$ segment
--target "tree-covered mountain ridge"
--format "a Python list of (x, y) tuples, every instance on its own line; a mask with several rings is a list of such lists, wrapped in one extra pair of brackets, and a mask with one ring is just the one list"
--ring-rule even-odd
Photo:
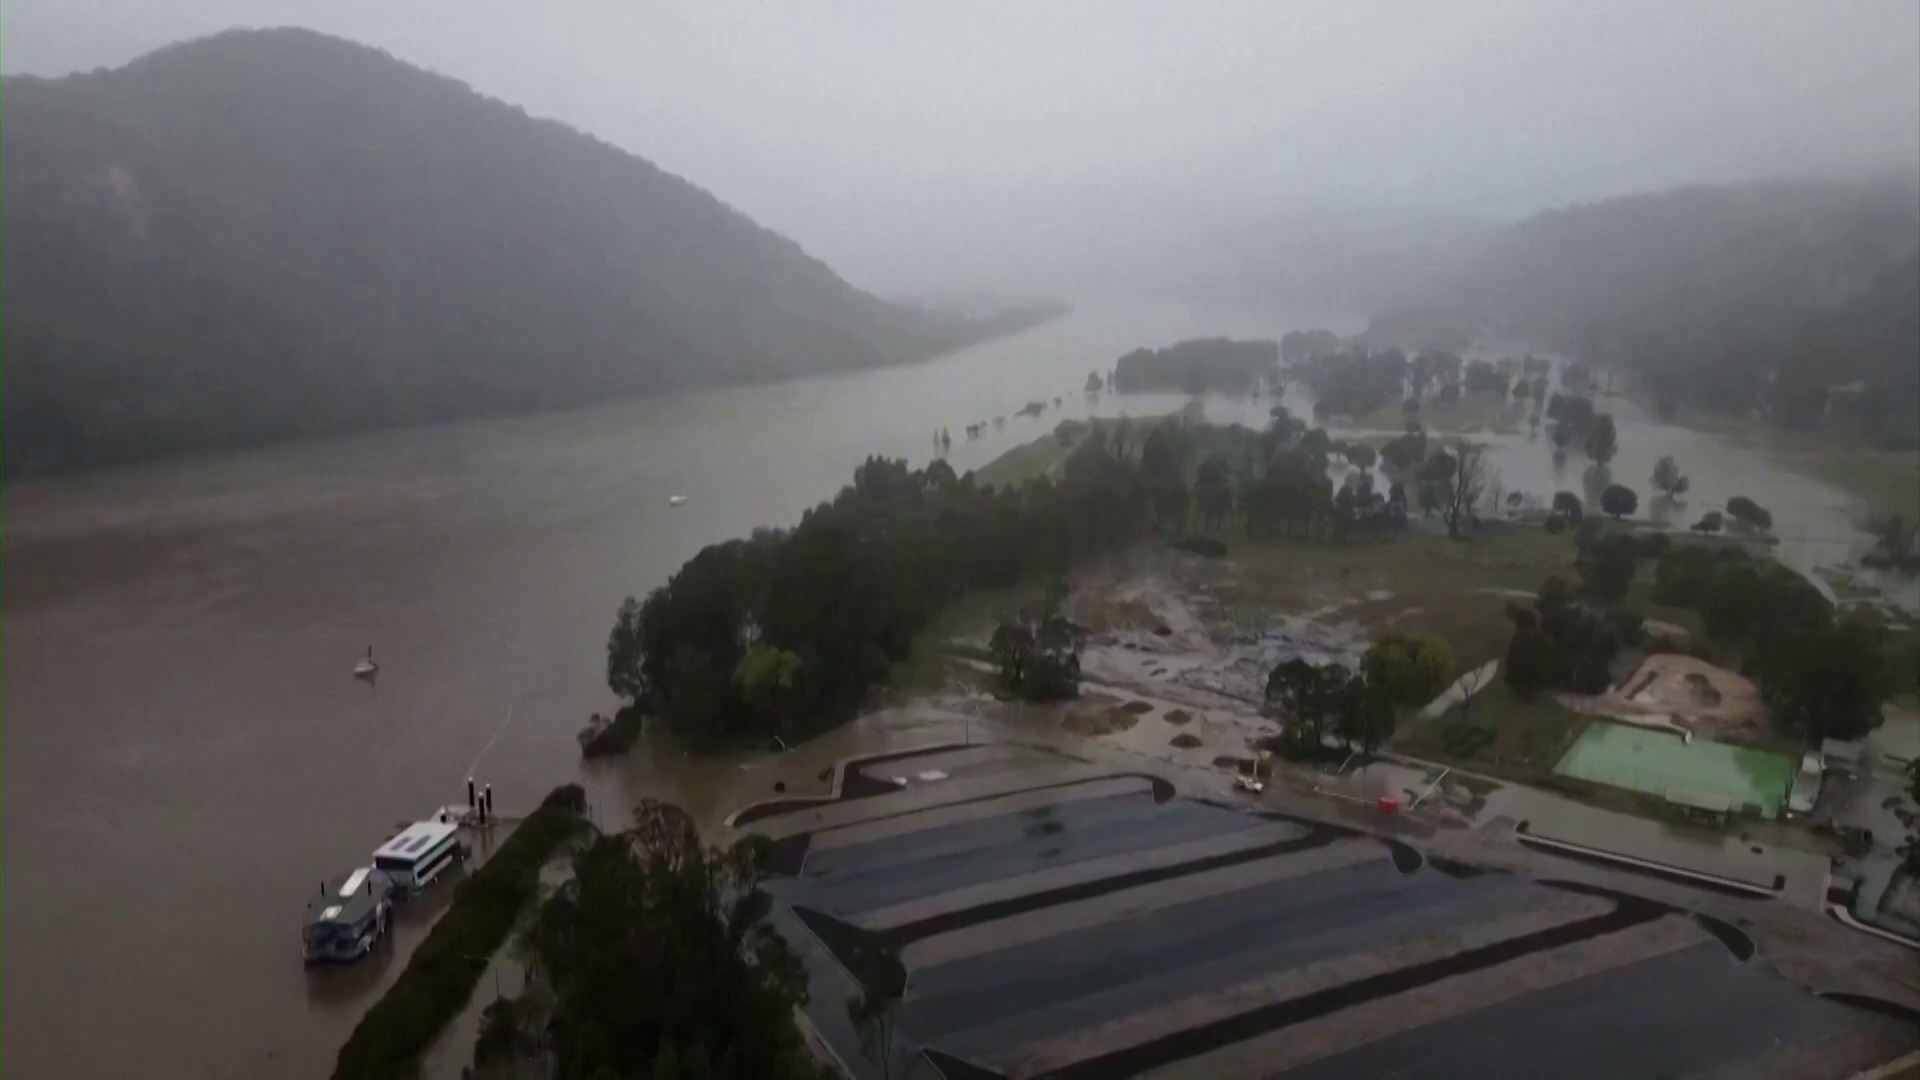
[(853, 369), (923, 359), (1050, 316), (1044, 305), (985, 315), (931, 312), (886, 302), (847, 283), (816, 258), (693, 184), (611, 145), (365, 47), (306, 30), (234, 31), (159, 50), (119, 68), (52, 79), (11, 76), (4, 81), (0, 152), (5, 168), (0, 314), (4, 316), (4, 469), (8, 476), (353, 429), (573, 405), (694, 386)]
[(1479, 327), (1636, 372), (1661, 410), (1761, 411), (1784, 423), (1805, 424), (1823, 412), (1829, 387), (1857, 383), (1867, 388), (1863, 421), (1886, 442), (1911, 445), (1920, 439), (1914, 416), (1920, 409), (1920, 190), (1908, 177), (1875, 180), (1778, 182), (1692, 187), (1612, 199), (1545, 212), (1503, 228), (1448, 273), (1437, 274), (1386, 323), (1426, 330)]

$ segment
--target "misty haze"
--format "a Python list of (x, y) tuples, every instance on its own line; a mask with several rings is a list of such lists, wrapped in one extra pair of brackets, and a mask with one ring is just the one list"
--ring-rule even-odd
[(1910, 2), (1005, 4), (321, 4), (275, 0), (0, 0), (0, 499), (4, 858), (2, 1068), (9, 1077), (1421, 1077), (1892, 1076), (1920, 1067), (1920, 6)]

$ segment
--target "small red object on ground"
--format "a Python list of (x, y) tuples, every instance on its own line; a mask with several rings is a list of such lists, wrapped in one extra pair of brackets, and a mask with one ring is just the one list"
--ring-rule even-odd
[(1382, 795), (1377, 802), (1377, 806), (1384, 814), (1393, 815), (1397, 814), (1401, 809), (1399, 801), (1396, 797), (1389, 795)]

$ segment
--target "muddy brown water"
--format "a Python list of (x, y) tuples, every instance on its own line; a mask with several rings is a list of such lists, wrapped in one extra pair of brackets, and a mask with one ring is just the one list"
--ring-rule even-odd
[[(638, 401), (575, 412), (375, 433), (9, 486), (0, 491), (5, 573), (0, 622), (0, 809), (5, 821), (0, 909), (0, 1035), (8, 1078), (149, 1075), (268, 1078), (322, 1076), (357, 1018), (399, 970), (433, 914), (431, 901), (406, 913), (393, 951), (359, 968), (308, 974), (299, 960), (299, 924), (308, 889), (364, 859), (395, 824), (459, 799), (470, 767), (506, 812), (523, 811), (555, 784), (583, 778), (601, 816), (619, 818), (643, 794), (672, 798), (706, 822), (772, 790), (734, 761), (689, 759), (664, 741), (648, 741), (626, 759), (583, 767), (574, 737), (588, 714), (613, 704), (604, 684), (604, 636), (621, 595), (653, 587), (706, 543), (793, 521), (812, 502), (831, 497), (867, 453), (927, 458), (936, 426), (953, 431), (952, 462), (964, 471), (1109, 401), (1087, 401), (1080, 384), (1132, 347), (1213, 333), (1276, 335), (1308, 319), (1118, 304), (1089, 307), (1049, 325), (919, 366)], [(372, 685), (348, 675), (369, 644), (383, 667)], [(1176, 409), (1178, 397), (1126, 399), (1134, 414)], [(1008, 424), (968, 443), (964, 425), (1004, 414)], [(1037, 420), (1012, 416), (1028, 401), (1063, 399)]]
[[(917, 366), (615, 404), (593, 410), (375, 433), (9, 486), (0, 492), (5, 600), (0, 610), (0, 811), (6, 823), (0, 870), (0, 1034), (9, 1078), (159, 1075), (266, 1078), (323, 1076), (346, 1034), (418, 942), (444, 894), (406, 912), (392, 950), (360, 968), (309, 973), (300, 964), (297, 933), (306, 895), (325, 876), (359, 864), (395, 824), (457, 799), (468, 771), (493, 787), (501, 811), (522, 812), (555, 784), (581, 779), (602, 821), (622, 819), (640, 796), (671, 798), (707, 823), (770, 790), (777, 765), (686, 757), (666, 740), (646, 739), (628, 758), (582, 766), (574, 736), (590, 712), (608, 710), (603, 639), (620, 596), (652, 587), (704, 544), (795, 519), (808, 504), (831, 496), (870, 452), (926, 459), (935, 427), (952, 429), (955, 468), (974, 468), (1070, 416), (1172, 412), (1180, 395), (1085, 398), (1080, 383), (1130, 348), (1213, 334), (1274, 336), (1303, 325), (1355, 326), (1322, 317), (1135, 304), (1088, 306), (1050, 325)], [(1669, 439), (1704, 497), (1738, 486), (1786, 517), (1760, 484), (1722, 484), (1693, 433), (1648, 438), (1625, 425), (1621, 470), (1639, 476)], [(1268, 401), (1210, 400), (1211, 420), (1262, 424)], [(376, 683), (351, 679), (349, 667), (370, 644), (383, 666)], [(839, 739), (835, 754), (889, 747), (885, 734)], [(965, 425), (1005, 414), (1007, 425), (967, 442)], [(788, 791), (812, 792), (820, 763), (808, 759)], [(1064, 399), (1036, 420), (1013, 416), (1028, 400)], [(1751, 453), (1726, 451), (1727, 468), (1752, 470)]]

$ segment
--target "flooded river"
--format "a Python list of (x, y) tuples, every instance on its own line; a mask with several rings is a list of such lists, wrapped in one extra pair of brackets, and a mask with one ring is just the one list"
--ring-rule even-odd
[[(582, 778), (602, 819), (619, 818), (640, 795), (669, 797), (709, 820), (765, 790), (739, 762), (691, 761), (664, 743), (647, 743), (629, 759), (583, 769), (574, 737), (589, 712), (613, 705), (604, 683), (604, 637), (619, 598), (654, 586), (704, 544), (796, 518), (807, 505), (832, 495), (867, 453), (927, 458), (934, 428), (1008, 417), (976, 443), (957, 433), (950, 458), (963, 471), (1090, 409), (1148, 414), (1178, 407), (1176, 395), (1089, 403), (1079, 386), (1129, 348), (1212, 334), (1274, 336), (1305, 325), (1356, 326), (1280, 313), (1092, 305), (1050, 325), (919, 366), (609, 405), (584, 411), (369, 434), (4, 488), (0, 789), (4, 813), (4, 1039), (8, 1077), (126, 1076), (305, 1077), (322, 1075), (359, 1014), (402, 965), (431, 909), (408, 912), (396, 950), (357, 970), (308, 974), (299, 961), (298, 927), (307, 895), (325, 876), (358, 864), (394, 824), (456, 799), (468, 773), (493, 784), (502, 811), (521, 812), (556, 783)], [(1701, 508), (1742, 492), (1769, 506), (1784, 532), (1842, 552), (1854, 542), (1845, 495), (1708, 436), (1628, 419), (1614, 473), (1641, 490), (1658, 454), (1678, 455)], [(1549, 492), (1556, 484), (1546, 449), (1505, 439), (1499, 460), (1509, 488)], [(1266, 402), (1213, 401), (1211, 419), (1263, 423)], [(383, 665), (376, 684), (354, 681), (348, 670), (370, 644)], [(1013, 416), (1026, 401), (1064, 399), (1037, 421)], [(1578, 458), (1558, 485), (1578, 490)], [(1789, 546), (1797, 562), (1829, 553)]]

